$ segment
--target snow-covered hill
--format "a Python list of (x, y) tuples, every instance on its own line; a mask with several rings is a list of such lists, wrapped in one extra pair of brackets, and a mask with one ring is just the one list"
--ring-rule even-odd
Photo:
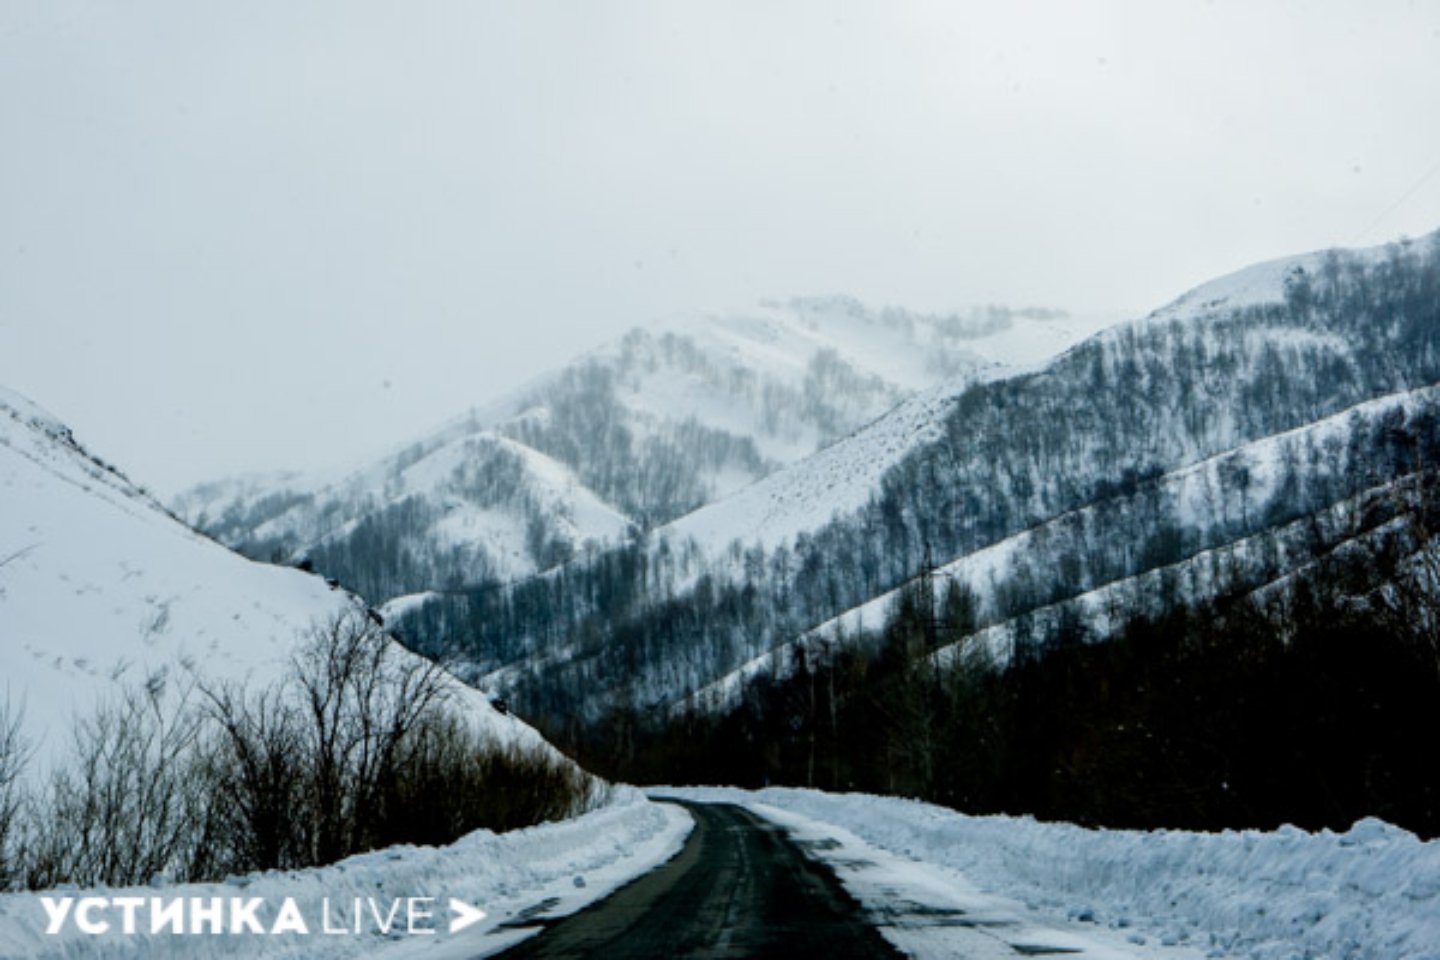
[[(940, 444), (947, 456), (960, 457), (965, 453), (943, 427), (956, 402), (979, 377), (947, 378), (837, 442), (728, 497), (720, 499), (661, 528), (656, 534), (676, 544), (694, 542), (710, 558), (719, 558), (733, 542), (772, 549), (783, 544), (793, 545), (798, 535), (820, 529), (837, 514), (851, 513), (881, 492), (881, 483), (889, 469), (920, 448)], [(1159, 329), (1170, 337), (1204, 335), (1205, 327), (1238, 311), (1285, 304), (1288, 289), (1302, 279), (1315, 282), (1331, 273), (1329, 252), (1316, 252), (1260, 263), (1201, 285), (1141, 319), (1111, 325), (1095, 333), (1094, 345), (1112, 348)], [(1343, 364), (1353, 349), (1342, 336), (1283, 321), (1246, 330), (1245, 354), (1258, 360), (1279, 353), (1329, 354)], [(1177, 446), (1173, 452), (1178, 463), (1188, 464), (1249, 442), (1221, 410), (1222, 420), (1209, 444), (1188, 449)], [(1041, 384), (1052, 369), (1012, 357), (1013, 363), (991, 367), (989, 380), (1026, 378)], [(1360, 261), (1377, 265), (1393, 254), (1392, 247), (1376, 247), (1355, 253)], [(1180, 445), (1197, 438), (1178, 432), (1162, 439)], [(1159, 365), (1136, 372), (1143, 376), (1166, 376)], [(1248, 370), (1225, 372), (1255, 376), (1254, 364)], [(1067, 411), (1055, 410), (1061, 420)]]
[[(92, 457), (64, 425), (25, 398), (0, 390), (0, 697), (23, 715), (23, 735), (34, 750), (37, 774), (70, 746), (69, 732), (78, 717), (88, 717), (98, 700), (115, 697), (123, 687), (181, 685), (191, 670), (208, 679), (265, 682), (278, 676), (310, 628), (353, 608), (359, 601), (315, 575), (249, 561), (188, 528), (123, 475)], [(523, 724), (495, 713), (479, 692), (454, 682), (451, 689), (473, 721), (503, 738), (540, 744), (539, 736)]]
[(893, 604), (894, 591), (932, 565), (976, 597), (980, 628), (1073, 598), (1167, 567), (1202, 596), (1226, 580), (1181, 568), (1189, 559), (1230, 563), (1244, 542), (1267, 566), (1250, 570), (1264, 582), (1324, 546), (1311, 535), (1287, 546), (1286, 528), (1360, 502), (1356, 496), (1404, 477), (1435, 437), (1433, 385), (1440, 382), (1440, 240), (1431, 238), (1364, 251), (1318, 253), (1262, 264), (1205, 285), (1146, 317), (1108, 328), (1028, 371), (955, 378), (917, 394), (859, 430), (759, 481), (650, 531), (643, 542), (584, 558), (505, 589), (445, 592), (409, 607), (399, 626), (409, 641), (427, 648), (457, 642), (477, 672), (542, 711), (604, 711), (606, 693), (642, 706), (675, 703), (733, 674), (745, 676), (821, 624), (873, 626)]
[[(1286, 579), (1313, 562), (1319, 537), (1333, 550), (1366, 533), (1353, 528), (1358, 518), (1393, 496), (1387, 482), (1360, 489), (1316, 512), (1296, 511), (1297, 517), (1235, 538), (1196, 539), (1159, 565), (1116, 568), (1106, 563), (1080, 566), (1080, 578), (1061, 598), (1023, 611), (1030, 630), (1043, 632), (1068, 615), (1100, 637), (1123, 625), (1113, 615), (1161, 617), (1174, 597), (1206, 598), (1234, 589), (1258, 589)], [(1288, 471), (1302, 459), (1314, 464), (1306, 482), (1342, 488), (1365, 473), (1370, 447), (1353, 441), (1367, 433), (1410, 426), (1427, 411), (1440, 410), (1440, 387), (1430, 386), (1373, 399), (1299, 428), (1268, 436), (1150, 479), (1154, 497), (1167, 501), (1192, 528), (1206, 524), (1216, 509), (1216, 492), (1224, 488), (1226, 472), (1242, 463), (1249, 477), (1248, 495), (1257, 505), (1285, 498)], [(1125, 536), (1114, 524), (1115, 501), (1103, 500), (1060, 515), (927, 571), (938, 594), (948, 584), (962, 584), (974, 592), (975, 632), (939, 652), (943, 659), (963, 648), (967, 655), (983, 654), (992, 663), (1008, 663), (1014, 655), (1018, 618), (1007, 607), (1007, 588), (1019, 573), (1052, 567), (1060, 556), (1087, 555), (1096, 545)], [(785, 675), (795, 665), (797, 647), (814, 657), (849, 638), (878, 634), (894, 615), (912, 581), (906, 581), (768, 651), (699, 690), (681, 705), (717, 710), (735, 705), (747, 682), (762, 673)]]
[(862, 429), (735, 493), (691, 512), (656, 531), (654, 539), (699, 547), (709, 557), (718, 559), (732, 543), (769, 549), (794, 542), (799, 535), (820, 528), (838, 514), (843, 515), (862, 507), (877, 491), (886, 472), (905, 455), (922, 446), (942, 439), (945, 413), (971, 380), (945, 382), (907, 399)]
[(522, 577), (600, 548), (615, 545), (737, 491), (830, 445), (919, 393), (1045, 360), (1102, 325), (1053, 311), (982, 308), (944, 317), (868, 307), (843, 297), (765, 303), (744, 314), (709, 316), (658, 329), (639, 329), (506, 397), (486, 403), (406, 448), (356, 470), (328, 476), (255, 478), (206, 484), (177, 499), (174, 507), (186, 519), (253, 558), (304, 559), (379, 603), (412, 592)]

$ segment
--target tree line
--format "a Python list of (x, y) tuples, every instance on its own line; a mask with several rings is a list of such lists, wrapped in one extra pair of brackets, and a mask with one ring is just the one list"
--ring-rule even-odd
[[(1288, 277), (1284, 302), (1175, 317), (1159, 316), (1094, 337), (1035, 374), (973, 385), (953, 397), (938, 438), (899, 460), (865, 506), (769, 550), (738, 542), (723, 550), (656, 536), (576, 560), (540, 577), (455, 591), (408, 614), (397, 628), (418, 650), (454, 652), (477, 678), (495, 674), (521, 708), (563, 739), (565, 725), (586, 724), (611, 701), (660, 708), (914, 577), (928, 554), (943, 561), (970, 556), (1011, 537), (1029, 544), (1021, 568), (998, 571), (995, 581), (974, 583), (987, 619), (1003, 618), (1244, 540), (1334, 506), (1405, 472), (1410, 438), (1434, 445), (1433, 414), (1406, 392), (1440, 380), (1440, 245), (1410, 245), (1379, 258), (1334, 254)], [(1380, 405), (1327, 425), (1324, 419), (1373, 401)], [(1293, 549), (1279, 558), (1305, 563), (1305, 552)]]
[(796, 646), (785, 669), (760, 674), (730, 710), (671, 713), (616, 709), (582, 736), (581, 760), (600, 773), (645, 782), (781, 784), (915, 796), (974, 814), (1020, 814), (1114, 828), (1346, 828), (1361, 816), (1378, 816), (1430, 838), (1440, 834), (1440, 645), (1436, 641), (1440, 610), (1439, 479), (1432, 469), (1393, 491), (1394, 503), (1371, 503), (1355, 521), (1365, 532), (1278, 581), (1238, 584), (1218, 596), (1126, 618), (1102, 639), (1073, 613), (1032, 624), (1033, 636), (1002, 660), (963, 644), (974, 635), (974, 598), (963, 585), (929, 574), (907, 585), (883, 630), (839, 644)]
[(453, 702), (454, 686), (437, 665), (399, 649), (362, 611), (350, 611), (314, 629), (281, 680), (264, 688), (158, 676), (101, 704), (75, 726), (69, 756), (33, 783), (24, 778), (29, 751), (17, 713), (0, 710), (0, 889), (45, 889), (61, 884), (124, 886), (157, 882), (213, 881), (244, 872), (317, 866), (360, 852), (401, 843), (445, 844), (474, 829), (506, 830), (573, 815), (604, 799), (604, 786), (552, 751), (496, 743)]

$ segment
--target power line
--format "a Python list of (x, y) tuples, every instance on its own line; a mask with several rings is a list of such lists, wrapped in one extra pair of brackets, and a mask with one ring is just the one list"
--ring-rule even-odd
[(1433, 177), (1440, 172), (1440, 161), (1437, 162), (1407, 189), (1402, 196), (1385, 209), (1380, 215), (1355, 237), (1350, 245), (1357, 245), (1372, 231), (1393, 213), (1407, 202)]

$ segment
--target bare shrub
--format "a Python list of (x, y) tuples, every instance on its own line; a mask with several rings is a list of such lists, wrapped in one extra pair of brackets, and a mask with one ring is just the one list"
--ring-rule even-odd
[(559, 755), (542, 748), (499, 744), (451, 712), (434, 718), (415, 733), (406, 763), (396, 771), (400, 774), (388, 787), (391, 794), (385, 808), (390, 812), (380, 838), (383, 843), (443, 844), (476, 829), (509, 830), (576, 815), (601, 803), (608, 797), (608, 787)]
[(216, 856), (232, 871), (321, 865), (378, 844), (393, 793), (387, 786), (401, 777), (399, 769), (409, 759), (414, 731), (431, 720), (446, 698), (444, 674), (436, 664), (403, 651), (361, 613), (348, 612), (316, 627), (295, 657), (286, 678), (270, 688), (251, 693), (235, 685), (202, 686), (205, 712), (214, 726), (207, 764), (216, 815)]
[(296, 657), (292, 675), (303, 718), (299, 728), (302, 753), (308, 765), (306, 807), (312, 818), (311, 841), (313, 863), (327, 863), (350, 853), (375, 847), (380, 825), (387, 819), (388, 784), (399, 778), (412, 736), (425, 722), (435, 717), (446, 699), (446, 676), (437, 663), (413, 655), (396, 645), (360, 611), (350, 611), (317, 628)]
[(452, 683), (440, 666), (397, 647), (375, 623), (356, 611), (317, 626), (293, 660), (289, 674), (276, 687), (254, 693), (233, 686), (203, 687), (206, 714), (214, 724), (208, 762), (214, 829), (211, 845), (219, 872), (312, 866), (394, 843), (447, 843), (476, 828), (503, 830), (573, 815), (604, 798), (598, 782), (558, 755), (545, 750), (501, 745), (475, 728), (451, 700)]
[[(204, 684), (167, 696), (163, 682), (133, 690), (77, 723), (71, 762), (55, 773), (42, 797), (25, 807), (0, 803), (0, 841), (17, 819), (23, 839), (13, 867), (31, 889), (65, 883), (119, 886), (150, 882), (157, 874), (173, 880), (215, 880), (234, 873), (315, 866), (382, 846), (403, 842), (443, 844), (479, 827), (504, 830), (573, 815), (605, 798), (599, 783), (553, 751), (498, 744), (451, 703), (452, 682), (438, 665), (401, 649), (358, 610), (315, 626), (282, 679), (259, 690), (232, 683)], [(6, 756), (18, 756), (18, 719), (0, 725), (0, 788), (5, 784)]]
[(292, 704), (286, 703), (283, 688), (273, 687), (249, 697), (241, 686), (231, 684), (202, 688), (204, 711), (211, 724), (201, 763), (210, 792), (210, 861), (205, 872), (219, 874), (304, 866), (310, 862), (309, 847), (302, 810), (306, 791), (306, 766), (301, 755), (300, 719)]
[(22, 712), (7, 699), (0, 703), (0, 890), (12, 889), (20, 880), (19, 853), (16, 849), (22, 800), (20, 779), (28, 759), (28, 746), (21, 733)]
[(73, 764), (55, 772), (27, 834), (27, 882), (33, 888), (68, 882), (89, 886), (101, 884), (116, 886), (148, 882), (157, 875), (188, 878), (207, 823), (207, 791), (193, 764), (200, 726), (184, 695), (167, 700), (163, 684), (153, 684), (126, 692), (119, 700), (101, 705), (92, 716), (78, 720), (74, 733)]

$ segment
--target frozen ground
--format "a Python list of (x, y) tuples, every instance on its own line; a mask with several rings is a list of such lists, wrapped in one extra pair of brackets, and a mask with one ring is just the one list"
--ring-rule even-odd
[(892, 943), (915, 956), (954, 956), (963, 946), (981, 960), (1056, 947), (1080, 957), (1229, 958), (1264, 960), (1440, 960), (1440, 842), (1421, 842), (1414, 835), (1376, 820), (1362, 820), (1346, 833), (1309, 833), (1288, 827), (1269, 832), (1098, 831), (1013, 817), (969, 817), (936, 806), (898, 799), (783, 789), (757, 791), (705, 788), (656, 791), (695, 799), (737, 802), (792, 829), (796, 838), (834, 866), (845, 885), (883, 924)]
[[(583, 817), (499, 835), (480, 830), (447, 847), (397, 847), (349, 858), (330, 867), (294, 872), (272, 872), (233, 879), (228, 883), (102, 891), (57, 891), (56, 896), (223, 897), (265, 898), (271, 918), (282, 899), (293, 896), (305, 917), (316, 917), (322, 897), (338, 904), (371, 897), (388, 904), (392, 898), (437, 897), (441, 931), (432, 936), (377, 934), (369, 923), (363, 934), (198, 935), (85, 935), (69, 923), (59, 936), (46, 936), (46, 913), (37, 894), (0, 894), (0, 957), (30, 960), (97, 958), (303, 958), (319, 960), (359, 957), (399, 960), (422, 957), (431, 960), (487, 956), (530, 935), (524, 919), (569, 915), (674, 855), (692, 828), (692, 819), (677, 806), (647, 802), (637, 791), (626, 788), (608, 805)], [(483, 909), (489, 916), (475, 925), (450, 936), (444, 906), (453, 897)]]

